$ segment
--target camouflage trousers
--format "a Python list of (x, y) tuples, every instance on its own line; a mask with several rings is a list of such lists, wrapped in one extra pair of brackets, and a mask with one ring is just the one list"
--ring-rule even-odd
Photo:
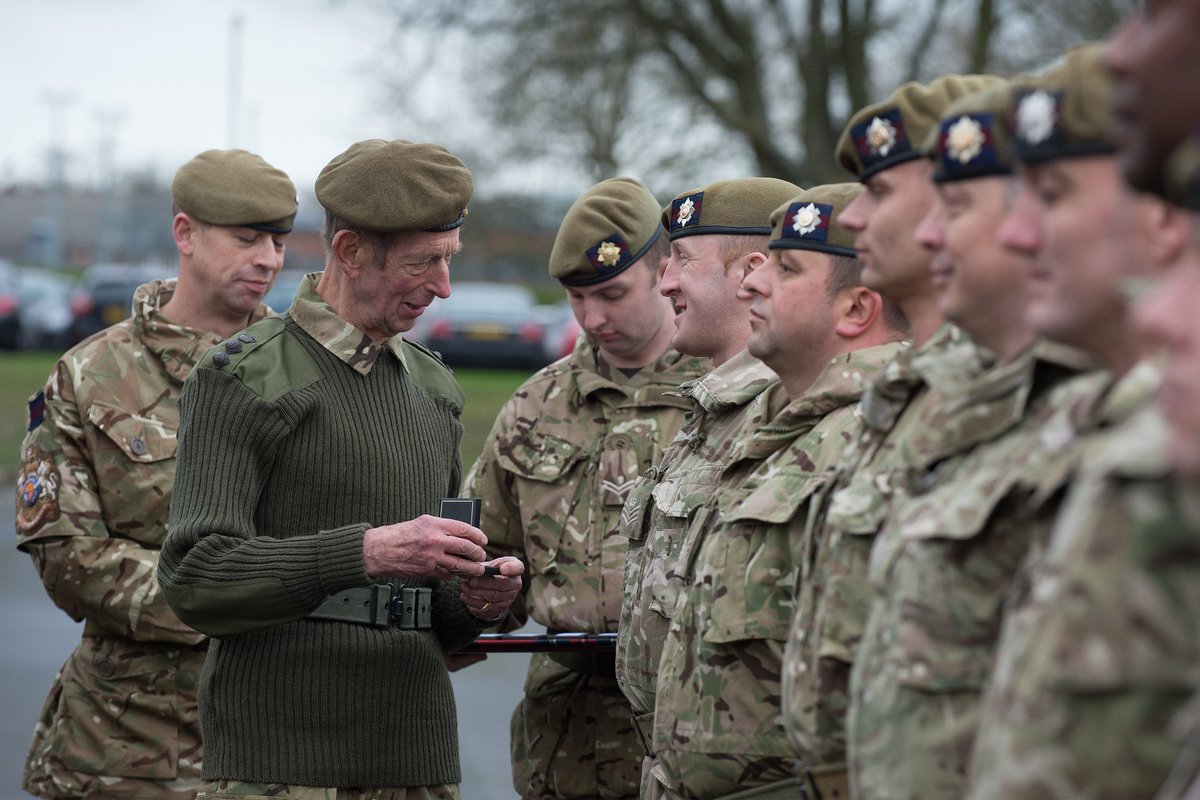
[(294, 800), (459, 800), (459, 788), (457, 784), (430, 786), (367, 789), (361, 788), (331, 788), (298, 786), (276, 783), (258, 783), (225, 779), (203, 781), (195, 800)]
[(576, 672), (541, 654), (533, 654), (525, 686), (525, 697), (515, 711), (511, 721), (513, 777), (514, 788), (526, 800), (544, 800), (550, 798), (637, 798), (644, 749), (632, 721), (633, 712), (612, 674)]

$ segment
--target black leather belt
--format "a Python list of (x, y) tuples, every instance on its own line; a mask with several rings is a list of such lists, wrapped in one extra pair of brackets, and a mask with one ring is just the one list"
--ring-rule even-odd
[(309, 619), (336, 621), (380, 627), (394, 627), (407, 630), (426, 630), (432, 628), (432, 589), (397, 586), (385, 583), (345, 590), (329, 597), (309, 615)]

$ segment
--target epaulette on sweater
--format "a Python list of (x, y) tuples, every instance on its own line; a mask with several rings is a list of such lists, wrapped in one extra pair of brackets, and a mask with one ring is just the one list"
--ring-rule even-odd
[(209, 351), (199, 364), (198, 368), (224, 371), (234, 376), (246, 387), (267, 402), (272, 402), (289, 393), (310, 385), (323, 378), (316, 363), (302, 345), (285, 334), (286, 328), (281, 317), (269, 317), (250, 326)]

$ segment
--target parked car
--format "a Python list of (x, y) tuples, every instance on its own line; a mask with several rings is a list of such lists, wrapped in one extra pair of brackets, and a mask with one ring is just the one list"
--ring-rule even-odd
[(74, 284), (63, 275), (49, 270), (25, 270), (20, 275), (18, 289), (18, 311), (19, 321), (18, 344), (21, 349), (37, 350), (64, 351), (74, 344), (72, 327), (74, 320), (70, 305)]
[(20, 323), (19, 318), (17, 289), (19, 282), (19, 274), (15, 267), (9, 262), (0, 260), (0, 349), (14, 349), (18, 344)]
[(568, 302), (564, 301), (550, 307), (545, 323), (545, 331), (543, 337), (543, 349), (548, 363), (562, 358), (570, 354), (581, 331), (580, 326)]
[(97, 264), (87, 269), (80, 287), (71, 298), (70, 304), (74, 319), (72, 331), (74, 341), (79, 341), (130, 316), (133, 296), (138, 286), (149, 281), (174, 276), (174, 268), (164, 265), (149, 265)]
[(437, 352), (450, 366), (473, 366), (538, 368), (548, 363), (542, 344), (544, 329), (543, 320), (533, 292), (526, 287), (512, 284), (477, 282), (454, 284), (450, 298), (433, 301), (408, 336)]

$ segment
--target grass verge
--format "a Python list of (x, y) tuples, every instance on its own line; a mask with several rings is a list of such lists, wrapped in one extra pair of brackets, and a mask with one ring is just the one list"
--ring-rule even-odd
[[(19, 450), (28, 422), (27, 398), (43, 386), (59, 354), (53, 353), (23, 353), (0, 353), (0, 478), (7, 482), (15, 479), (19, 458)], [(517, 371), (474, 369), (459, 369), (454, 372), (468, 398), (463, 420), (464, 434), (461, 449), (465, 472), (474, 462), (501, 406), (527, 376), (525, 372)]]

